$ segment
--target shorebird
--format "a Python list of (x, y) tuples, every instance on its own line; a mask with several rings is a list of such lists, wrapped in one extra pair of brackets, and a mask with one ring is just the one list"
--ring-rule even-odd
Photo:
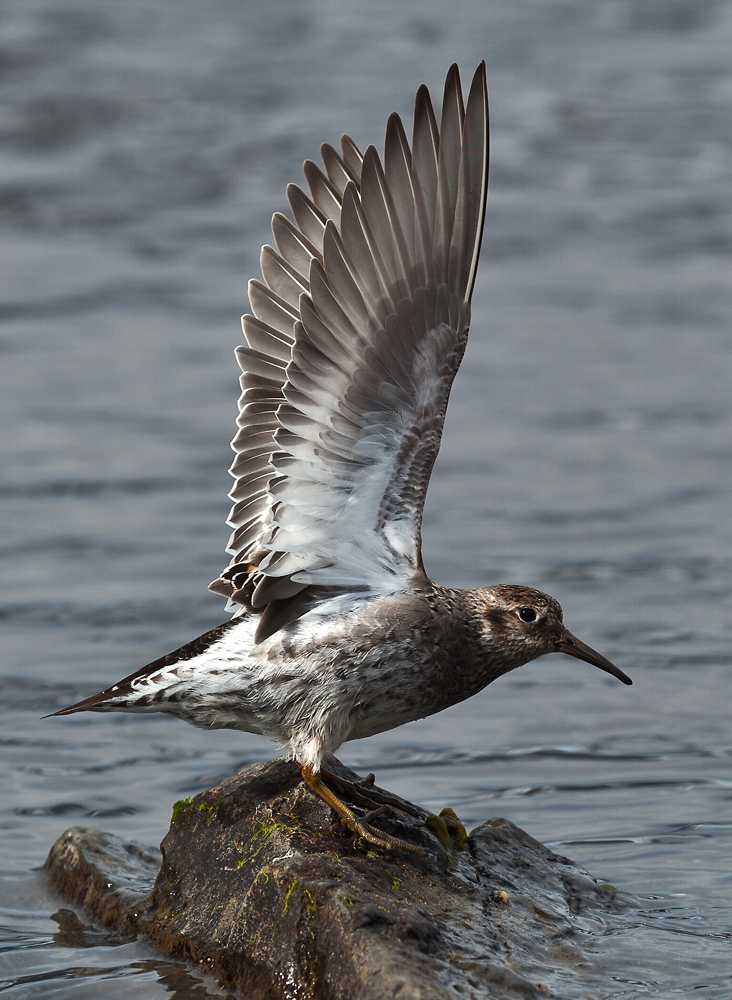
[(287, 749), (313, 792), (331, 805), (347, 828), (380, 847), (420, 851), (359, 817), (329, 788), (322, 761), (345, 741), (370, 736), (432, 714), (472, 696), (500, 676), (546, 653), (561, 652), (584, 660), (630, 685), (628, 676), (566, 629), (558, 601), (530, 587), (503, 585), (464, 590), (443, 588), (428, 579), (421, 555), (421, 518), (431, 472), (438, 452), (450, 389), (465, 350), (486, 205), (489, 144), (485, 63), (476, 70), (465, 104), (457, 65), (447, 73), (439, 126), (426, 86), (417, 91), (411, 146), (398, 114), (388, 119), (383, 162), (373, 146), (362, 153), (349, 136), (320, 148), (324, 170), (308, 160), (303, 167), (310, 194), (291, 184), (286, 191), (294, 222), (278, 212), (272, 220), (275, 249), (265, 245), (261, 254), (262, 279), (248, 284), (252, 314), (242, 317), (247, 346), (236, 349), (242, 373), (233, 467), (231, 562), (209, 589), (227, 597), (232, 619), (95, 695), (53, 714), (85, 711), (166, 712), (202, 728), (228, 728), (266, 735)]

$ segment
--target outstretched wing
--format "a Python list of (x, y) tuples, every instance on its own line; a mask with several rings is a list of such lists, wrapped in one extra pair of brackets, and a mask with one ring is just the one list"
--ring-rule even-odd
[(417, 92), (411, 149), (397, 114), (388, 121), (383, 165), (373, 146), (363, 156), (348, 136), (341, 139), (341, 155), (325, 144), (321, 149), (325, 173), (309, 160), (303, 167), (311, 197), (292, 184), (286, 192), (296, 224), (276, 213), (272, 225), (277, 250), (265, 246), (260, 257), (264, 282), (252, 281), (248, 291), (253, 315), (242, 318), (248, 346), (236, 349), (243, 374), (233, 467), (231, 564), (210, 587), (240, 605), (265, 609), (257, 635), (258, 642), (307, 610), (320, 593), (351, 589), (396, 592), (421, 570), (421, 520), (430, 474), (438, 452), (450, 389), (464, 352), (484, 218), (488, 168), (488, 111), (485, 67), (482, 63), (474, 75), (466, 107), (456, 65), (447, 74), (439, 129), (426, 87)]

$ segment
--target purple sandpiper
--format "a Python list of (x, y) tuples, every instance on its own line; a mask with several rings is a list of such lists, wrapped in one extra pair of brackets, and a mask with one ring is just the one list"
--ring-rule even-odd
[(243, 372), (233, 467), (231, 562), (209, 589), (226, 596), (234, 618), (95, 695), (53, 714), (84, 711), (165, 712), (203, 728), (227, 728), (265, 735), (286, 748), (312, 791), (332, 806), (347, 829), (384, 848), (419, 849), (380, 830), (346, 805), (327, 784), (322, 760), (347, 741), (369, 736), (433, 714), (476, 694), (496, 678), (546, 653), (562, 652), (586, 661), (630, 685), (627, 675), (564, 628), (561, 606), (552, 597), (528, 587), (504, 585), (457, 591), (430, 582), (421, 557), (421, 524), (426, 492), (440, 442), (449, 393), (465, 349), (486, 204), (489, 136), (485, 64), (479, 65), (464, 104), (457, 65), (448, 71), (439, 125), (426, 87), (417, 91), (411, 147), (398, 114), (388, 119), (383, 162), (373, 146), (362, 153), (350, 137), (320, 148), (324, 170), (309, 160), (303, 166), (310, 194), (291, 184), (286, 193), (294, 221), (277, 212), (271, 221), (275, 247), (261, 250), (262, 279), (248, 284), (252, 314), (242, 317), (247, 346), (236, 351)]

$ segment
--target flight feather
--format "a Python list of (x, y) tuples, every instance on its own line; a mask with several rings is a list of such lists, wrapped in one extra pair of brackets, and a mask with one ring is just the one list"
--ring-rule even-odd
[(275, 247), (262, 248), (262, 281), (249, 282), (251, 314), (242, 318), (246, 345), (236, 350), (243, 373), (234, 448), (230, 564), (210, 588), (230, 598), (230, 610), (263, 609), (257, 642), (307, 611), (324, 595), (348, 589), (393, 594), (422, 572), (421, 521), (430, 474), (438, 452), (450, 389), (465, 349), (484, 218), (488, 170), (488, 108), (484, 64), (474, 76), (465, 105), (456, 65), (447, 74), (439, 127), (426, 87), (417, 93), (411, 148), (398, 114), (388, 120), (383, 161), (373, 146), (362, 153), (349, 137), (342, 137), (340, 153), (327, 144), (321, 148), (324, 170), (308, 160), (303, 167), (310, 194), (291, 184), (286, 191), (294, 222), (277, 213), (272, 224)]

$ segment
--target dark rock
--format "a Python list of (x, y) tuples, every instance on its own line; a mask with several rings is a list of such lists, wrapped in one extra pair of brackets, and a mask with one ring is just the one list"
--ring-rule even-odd
[[(506, 820), (494, 819), (473, 830), (464, 850), (446, 850), (425, 825), (426, 811), (365, 783), (355, 795), (367, 809), (386, 800), (392, 808), (376, 822), (384, 829), (429, 851), (426, 858), (372, 848), (343, 829), (327, 806), (308, 792), (294, 764), (280, 759), (237, 774), (215, 788), (175, 806), (170, 830), (161, 845), (162, 857), (104, 833), (74, 827), (53, 846), (45, 866), (59, 892), (99, 924), (123, 934), (141, 933), (165, 953), (197, 962), (248, 1000), (388, 1000), (477, 1000), (565, 995), (568, 984), (586, 974), (593, 962), (582, 946), (604, 931), (603, 915), (619, 906), (613, 887), (603, 887), (565, 858), (559, 857)], [(328, 767), (342, 778), (359, 779), (333, 759)]]

